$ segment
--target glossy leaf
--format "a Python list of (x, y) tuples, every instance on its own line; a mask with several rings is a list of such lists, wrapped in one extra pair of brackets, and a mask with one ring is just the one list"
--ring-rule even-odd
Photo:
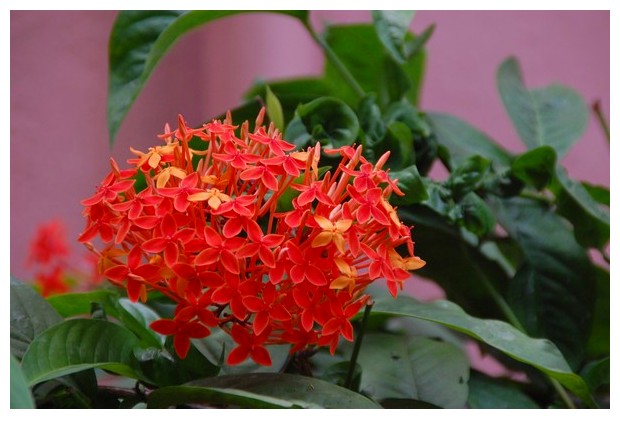
[(140, 339), (151, 345), (160, 347), (164, 345), (165, 341), (165, 336), (158, 334), (149, 327), (152, 322), (161, 318), (156, 312), (147, 306), (139, 302), (132, 302), (126, 298), (122, 298), (118, 301), (119, 315), (120, 319), (126, 327), (136, 334)]
[(378, 36), (383, 45), (392, 58), (402, 65), (406, 60), (404, 45), (406, 35), (415, 13), (414, 11), (404, 11), (400, 10), (396, 11), (378, 10), (372, 12), (373, 23)]
[(582, 246), (603, 249), (609, 241), (610, 237), (610, 216), (609, 212), (602, 208), (581, 183), (574, 181), (568, 177), (564, 168), (558, 165), (555, 172), (555, 181), (552, 187), (557, 197), (558, 212), (569, 220), (574, 226), (576, 239)]
[(557, 380), (589, 404), (593, 405), (588, 387), (582, 378), (574, 373), (557, 347), (547, 339), (538, 339), (530, 337), (505, 322), (494, 320), (488, 320), (475, 318), (467, 314), (457, 305), (449, 301), (440, 300), (429, 303), (422, 303), (411, 297), (401, 296), (397, 299), (384, 298), (376, 300), (373, 311), (379, 314), (412, 317), (435, 322), (468, 335), (500, 351), (518, 361), (523, 362), (538, 369)]
[(561, 158), (585, 131), (589, 116), (587, 107), (579, 94), (569, 88), (557, 85), (552, 85), (539, 89), (529, 90), (525, 87), (519, 63), (515, 58), (511, 56), (500, 65), (497, 75), (497, 84), (503, 103), (521, 139), (529, 149), (544, 146), (552, 146)]
[(439, 144), (447, 148), (450, 155), (449, 165), (453, 166), (458, 165), (471, 156), (478, 155), (483, 157), (491, 161), (498, 166), (509, 166), (512, 160), (511, 155), (497, 143), (484, 133), (458, 118), (444, 113), (427, 112), (427, 118), (433, 132)]
[[(115, 21), (109, 44), (109, 62), (110, 72), (108, 102), (108, 125), (110, 133), (110, 144), (112, 145), (117, 132), (128, 111), (154, 70), (158, 63), (179, 38), (197, 27), (222, 18), (252, 11), (201, 10), (203, 11), (122, 11)], [(284, 14), (302, 20), (307, 19), (307, 11), (272, 11), (270, 12)]]
[(114, 307), (114, 303), (120, 296), (116, 290), (102, 288), (86, 292), (78, 292), (54, 295), (47, 298), (47, 302), (64, 318), (80, 315), (85, 315), (90, 313), (92, 303), (100, 303), (108, 315), (116, 317), (117, 313)]
[(581, 184), (586, 190), (590, 196), (598, 203), (602, 205), (610, 206), (610, 189), (601, 185), (596, 185), (589, 183), (585, 182), (581, 182)]
[(400, 335), (377, 333), (368, 333), (364, 339), (357, 362), (362, 366), (361, 391), (379, 402), (388, 399), (417, 399), (444, 408), (463, 408), (466, 402), (468, 393), (467, 382), (469, 375), (469, 361), (463, 350), (449, 343), (421, 337), (410, 338)]
[[(328, 366), (324, 371), (319, 378), (336, 385), (345, 387), (351, 363), (348, 361), (341, 361)], [(353, 373), (350, 389), (357, 392), (360, 390), (360, 385), (362, 373), (362, 369), (358, 362), (356, 364)]]
[(469, 231), (479, 237), (482, 237), (492, 232), (496, 224), (496, 221), (492, 211), (484, 201), (483, 199), (473, 192), (470, 192), (463, 197), (459, 204), (462, 214), (462, 220), (460, 223)]
[(536, 409), (540, 408), (533, 400), (522, 391), (516, 383), (506, 380), (495, 379), (480, 373), (473, 373), (469, 381), (469, 397), (466, 405), (473, 409)]
[(352, 144), (357, 137), (359, 130), (359, 123), (354, 111), (339, 99), (332, 97), (322, 97), (300, 106), (296, 109), (295, 117), (288, 125), (284, 135), (284, 139), (294, 144), (299, 148), (315, 144), (318, 140), (321, 144), (337, 148)]
[(33, 397), (19, 363), (15, 357), (11, 353), (10, 360), (10, 409), (30, 409), (35, 408)]
[(595, 270), (596, 276), (595, 288), (596, 290), (596, 298), (593, 315), (592, 328), (588, 341), (587, 348), (587, 353), (590, 358), (601, 358), (610, 354), (611, 321), (610, 288), (610, 272), (603, 268), (597, 266)]
[(10, 344), (11, 352), (17, 359), (21, 359), (29, 345), (35, 337), (49, 327), (59, 323), (63, 320), (54, 309), (53, 307), (48, 304), (42, 296), (31, 287), (20, 282), (11, 276), (10, 289)]
[(591, 326), (595, 292), (593, 285), (595, 281), (593, 268), (586, 252), (576, 241), (573, 234), (560, 217), (539, 201), (514, 198), (512, 199), (491, 199), (491, 205), (495, 211), (498, 221), (520, 247), (523, 253), (524, 262), (511, 282), (508, 297), (509, 303), (526, 330), (533, 336), (548, 338), (560, 348), (574, 369), (583, 358)]
[(585, 366), (581, 373), (583, 377), (590, 387), (592, 391), (594, 391), (602, 386), (610, 384), (610, 358), (606, 357), (597, 361), (592, 362)]
[(366, 151), (372, 155), (372, 160), (376, 160), (377, 158), (374, 150), (378, 143), (382, 141), (387, 131), (387, 127), (383, 121), (381, 111), (375, 100), (375, 96), (371, 95), (361, 100), (359, 104), (357, 114), (360, 125), (362, 137), (362, 142)]
[(490, 168), (490, 161), (480, 156), (476, 155), (466, 159), (462, 162), (458, 164), (451, 174), (447, 182), (447, 186), (451, 189), (453, 195), (456, 200), (460, 200), (463, 196), (477, 189), (482, 183), (489, 172)]
[(288, 401), (306, 408), (329, 408), (334, 409), (357, 408), (381, 408), (375, 402), (362, 395), (323, 380), (293, 374), (269, 373), (254, 373), (250, 374), (229, 375), (199, 380), (190, 383), (186, 385), (210, 388), (233, 389), (284, 400)]
[(554, 175), (556, 159), (556, 153), (554, 149), (548, 146), (542, 146), (524, 153), (515, 158), (511, 165), (511, 171), (514, 175), (525, 183), (532, 186), (540, 190), (547, 186), (551, 181)]
[[(374, 93), (378, 95), (380, 104), (385, 107), (390, 101), (387, 88), (391, 83), (386, 81), (388, 78), (385, 67), (385, 60), (386, 54), (373, 25), (365, 24), (328, 26), (325, 33), (325, 39), (327, 43), (365, 91), (369, 93)], [(400, 67), (409, 81), (409, 88), (404, 96), (412, 103), (417, 104), (425, 67), (426, 57), (425, 51), (422, 49), (410, 56)], [(325, 62), (324, 78), (332, 90), (331, 95), (339, 98), (352, 106), (356, 106), (358, 102), (358, 97), (342, 78), (330, 61)], [(408, 34), (405, 40), (412, 40)]]
[(391, 200), (396, 204), (401, 205), (405, 205), (417, 203), (426, 200), (429, 196), (426, 190), (426, 187), (418, 170), (416, 165), (411, 165), (405, 169), (389, 172), (390, 178), (397, 181), (399, 189), (404, 193), (404, 196), (397, 196), (393, 193)]
[(92, 368), (102, 368), (132, 378), (140, 378), (136, 371), (136, 362), (133, 351), (138, 344), (138, 339), (127, 329), (119, 325), (103, 320), (76, 319), (65, 321), (53, 326), (37, 336), (31, 344), (25, 354), (22, 361), (22, 369), (26, 378), (30, 385), (87, 369)]

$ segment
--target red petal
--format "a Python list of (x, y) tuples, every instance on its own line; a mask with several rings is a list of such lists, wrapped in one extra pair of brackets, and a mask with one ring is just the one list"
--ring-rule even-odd
[(271, 366), (272, 362), (269, 353), (267, 349), (261, 346), (253, 347), (250, 354), (252, 360), (258, 364), (264, 366)]
[(308, 264), (305, 274), (307, 279), (313, 284), (317, 286), (321, 286), (327, 284), (327, 279), (322, 271), (316, 267)]
[(250, 353), (250, 348), (246, 346), (238, 346), (232, 350), (228, 356), (227, 361), (227, 365), (237, 365), (241, 363), (247, 359)]
[(239, 266), (239, 262), (235, 256), (229, 251), (223, 250), (220, 254), (220, 260), (225, 269), (229, 272), (235, 274), (240, 274)]
[(160, 319), (153, 322), (149, 325), (151, 329), (160, 334), (165, 335), (173, 335), (177, 330), (177, 324), (174, 320), (166, 319)]
[(190, 339), (187, 335), (182, 334), (178, 334), (174, 336), (174, 340), (173, 342), (175, 350), (178, 356), (183, 360), (187, 355), (191, 346)]
[(228, 220), (224, 226), (222, 232), (225, 238), (229, 238), (233, 237), (238, 236), (242, 229), (243, 225), (243, 218), (235, 217)]
[(167, 240), (163, 238), (155, 238), (145, 241), (142, 245), (142, 249), (147, 252), (152, 253), (157, 253), (161, 252), (166, 248)]
[(253, 328), (254, 334), (258, 336), (259, 335), (265, 330), (268, 325), (270, 320), (269, 315), (266, 311), (261, 311), (256, 314), (255, 317), (253, 324)]

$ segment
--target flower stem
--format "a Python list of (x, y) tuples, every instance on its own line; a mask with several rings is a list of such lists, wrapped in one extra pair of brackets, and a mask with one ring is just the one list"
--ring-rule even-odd
[(361, 86), (335, 53), (320, 35), (317, 34), (311, 26), (307, 19), (304, 23), (305, 28), (308, 30), (311, 36), (324, 52), (327, 58), (334, 66), (338, 72), (359, 98), (363, 98), (366, 94)]
[(606, 118), (605, 118), (601, 109), (600, 100), (596, 100), (592, 106), (592, 108), (604, 133), (607, 139), (608, 143), (610, 143), (610, 129), (609, 124)]
[(370, 312), (374, 303), (372, 301), (366, 305), (364, 313), (361, 324), (360, 331), (355, 341), (354, 346), (349, 364), (348, 372), (345, 380), (344, 387), (350, 390), (352, 390), (353, 381), (357, 360), (363, 339), (365, 329)]

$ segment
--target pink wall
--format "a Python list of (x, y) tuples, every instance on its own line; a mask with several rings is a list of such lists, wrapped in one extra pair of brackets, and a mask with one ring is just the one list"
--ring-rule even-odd
[[(256, 78), (279, 78), (319, 73), (322, 67), (322, 55), (298, 23), (284, 17), (251, 15), (232, 18), (212, 24), (184, 37), (164, 60), (137, 101), (119, 132), (117, 145), (112, 153), (108, 150), (106, 124), (107, 42), (115, 12), (45, 12), (11, 11), (11, 263), (11, 272), (25, 280), (32, 276), (24, 265), (28, 244), (37, 225), (52, 218), (60, 218), (67, 224), (71, 237), (76, 237), (84, 226), (79, 201), (92, 193), (107, 171), (110, 154), (124, 165), (128, 147), (147, 148), (166, 122), (174, 122), (177, 113), (183, 113), (191, 124), (205, 121), (237, 103), (241, 95)], [(463, 118), (482, 129), (509, 148), (518, 150), (522, 147), (503, 109), (495, 87), (495, 71), (500, 62), (509, 55), (516, 55), (521, 61), (528, 85), (539, 86), (555, 82), (574, 87), (589, 102), (600, 98), (607, 115), (609, 111), (609, 12), (449, 12), (419, 11), (412, 27), (418, 32), (434, 21), (438, 28), (428, 46), (430, 52), (422, 104), (424, 109), (448, 112)], [(609, 148), (600, 130), (592, 119), (586, 134), (563, 160), (573, 177), (609, 186)], [(321, 11), (312, 13), (314, 23), (369, 21), (369, 12), (347, 12)]]

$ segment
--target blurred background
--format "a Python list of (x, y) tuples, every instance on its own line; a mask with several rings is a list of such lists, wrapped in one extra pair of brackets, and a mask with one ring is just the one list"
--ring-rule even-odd
[[(122, 167), (129, 155), (128, 146), (143, 150), (158, 143), (156, 136), (168, 121), (173, 125), (179, 112), (192, 124), (200, 124), (239, 104), (243, 94), (256, 80), (318, 75), (323, 67), (323, 55), (298, 22), (287, 17), (258, 14), (232, 17), (207, 25), (185, 36), (162, 61), (122, 125), (113, 151), (109, 150), (106, 112), (107, 80), (107, 42), (117, 12), (109, 11), (11, 11), (10, 68), (11, 96), (10, 155), (10, 271), (25, 281), (34, 277), (26, 262), (29, 244), (38, 226), (56, 218), (64, 223), (73, 253), (84, 254), (83, 247), (74, 240), (85, 226), (80, 200), (92, 195), (109, 168), (109, 159), (112, 155)], [(514, 54), (520, 61), (528, 88), (557, 83), (575, 88), (589, 105), (598, 99), (607, 118), (609, 114), (610, 92), (610, 11), (418, 11), (411, 27), (415, 33), (436, 22), (436, 31), (427, 45), (427, 66), (420, 108), (454, 114), (479, 128), (510, 150), (523, 149), (502, 105), (495, 83), (496, 69), (505, 58)], [(562, 161), (573, 178), (608, 186), (610, 169), (609, 146), (593, 115), (586, 133)], [(370, 22), (369, 11), (315, 11), (310, 14), (316, 29), (331, 24)]]

